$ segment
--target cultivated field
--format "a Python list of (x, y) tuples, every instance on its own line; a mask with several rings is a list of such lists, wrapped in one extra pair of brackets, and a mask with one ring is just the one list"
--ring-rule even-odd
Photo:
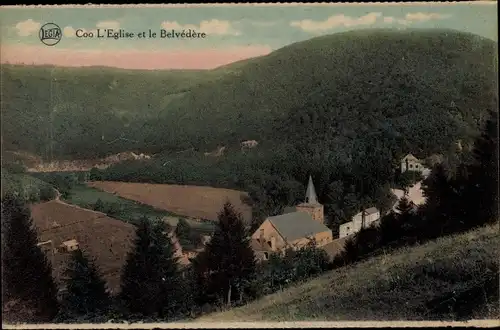
[(107, 192), (113, 193), (125, 198), (141, 202), (152, 206), (159, 209), (167, 210), (173, 213), (189, 217), (213, 220), (217, 220), (217, 214), (221, 209), (224, 203), (228, 200), (232, 203), (237, 210), (242, 213), (244, 220), (251, 221), (251, 210), (250, 206), (244, 204), (240, 198), (247, 194), (240, 191), (227, 189), (199, 186), (174, 185), (141, 183), (113, 182), (107, 181), (88, 182), (89, 186), (101, 189)]
[[(75, 239), (79, 242), (81, 248), (87, 255), (95, 258), (98, 265), (110, 288), (114, 291), (119, 288), (120, 271), (125, 262), (126, 256), (132, 245), (135, 234), (135, 227), (131, 224), (111, 218), (102, 213), (84, 209), (73, 205), (69, 205), (57, 200), (33, 205), (31, 209), (33, 219), (38, 231), (40, 243), (51, 240), (56, 248), (64, 241)], [(63, 274), (69, 254), (58, 252), (52, 255), (49, 244), (44, 246), (47, 251), (47, 255), (53, 264), (55, 278), (59, 281), (62, 279)]]

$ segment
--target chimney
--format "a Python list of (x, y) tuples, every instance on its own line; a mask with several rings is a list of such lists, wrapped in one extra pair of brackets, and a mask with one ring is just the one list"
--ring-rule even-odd
[(260, 229), (260, 233), (259, 240), (261, 245), (263, 246), (265, 242), (264, 233), (264, 229)]
[(366, 211), (364, 208), (362, 211), (361, 218), (362, 216), (361, 228), (365, 228), (366, 218)]
[(271, 237), (271, 250), (274, 251), (275, 251), (276, 247), (276, 239), (273, 235), (273, 237)]

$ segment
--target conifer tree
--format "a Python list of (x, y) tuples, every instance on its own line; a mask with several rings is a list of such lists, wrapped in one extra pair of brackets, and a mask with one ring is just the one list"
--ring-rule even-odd
[(120, 298), (129, 313), (142, 316), (165, 317), (174, 316), (178, 311), (181, 298), (180, 276), (178, 268), (178, 259), (174, 254), (174, 248), (167, 229), (162, 222), (152, 222), (144, 217), (137, 228), (134, 248), (129, 254), (122, 273)]
[(88, 259), (81, 250), (77, 250), (72, 253), (71, 259), (65, 272), (68, 279), (66, 282), (66, 292), (63, 305), (66, 313), (73, 315), (82, 315), (91, 316), (105, 311), (110, 306), (110, 297), (106, 288), (106, 284), (93, 260)]
[(461, 218), (456, 218), (460, 213), (458, 208), (460, 196), (457, 187), (457, 180), (450, 177), (446, 171), (443, 165), (439, 164), (433, 168), (431, 175), (423, 182), (423, 191), (426, 198), (425, 211), (425, 220), (427, 223), (426, 228), (427, 232), (426, 237), (431, 238), (447, 234), (453, 231), (454, 222), (460, 221)]
[(473, 151), (474, 158), (475, 162), (469, 166), (468, 173), (467, 196), (462, 203), (467, 203), (467, 220), (473, 225), (475, 224), (480, 225), (485, 223), (498, 221), (498, 182), (499, 170), (498, 159), (499, 155), (498, 126), (498, 113), (490, 110), (490, 117), (486, 124), (480, 137), (476, 140)]
[(45, 254), (37, 244), (38, 240), (29, 209), (13, 195), (7, 194), (2, 200), (2, 254), (2, 268), (3, 296), (4, 300), (19, 300), (28, 308), (33, 310), (36, 318), (41, 321), (50, 321), (58, 312), (57, 287), (52, 276), (52, 267)]
[(256, 268), (256, 264), (253, 251), (250, 246), (250, 239), (246, 231), (241, 215), (235, 211), (232, 205), (227, 201), (218, 215), (219, 221), (211, 240), (206, 246), (204, 253), (199, 257), (203, 260), (199, 263), (204, 265), (202, 269), (208, 281), (206, 284), (210, 291), (218, 296), (220, 300), (225, 301), (229, 306), (235, 297), (241, 301), (255, 276)]
[(175, 229), (175, 232), (178, 238), (181, 239), (189, 239), (190, 235), (191, 228), (190, 226), (185, 219), (181, 218), (180, 218)]

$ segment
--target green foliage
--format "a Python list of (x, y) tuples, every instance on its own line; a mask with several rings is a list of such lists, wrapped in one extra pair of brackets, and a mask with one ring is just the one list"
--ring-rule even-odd
[(420, 173), (416, 171), (406, 171), (404, 172), (399, 174), (396, 179), (395, 184), (398, 188), (403, 189), (409, 188), (411, 186), (417, 182), (422, 180), (423, 179), (421, 173)]
[(185, 219), (181, 218), (179, 218), (175, 231), (176, 234), (179, 239), (190, 239), (191, 235), (191, 228), (190, 226)]
[(66, 279), (66, 289), (63, 300), (62, 306), (67, 317), (84, 316), (88, 317), (92, 315), (96, 315), (105, 313), (111, 302), (110, 297), (107, 291), (105, 281), (101, 276), (99, 270), (94, 261), (87, 258), (80, 249), (73, 252), (65, 273)]
[(46, 201), (54, 199), (57, 194), (51, 184), (36, 178), (31, 175), (26, 174), (12, 173), (6, 170), (2, 169), (2, 196), (8, 194), (12, 194), (27, 202), (34, 203), (41, 201)]
[(325, 271), (330, 268), (329, 258), (325, 251), (316, 247), (315, 243), (313, 242), (297, 250), (287, 249), (283, 255), (274, 253), (270, 255), (269, 260), (264, 264), (261, 276), (261, 281), (265, 287), (263, 291), (267, 294), (280, 290), (296, 282), (306, 280)]
[(105, 207), (103, 201), (99, 198), (98, 198), (93, 207), (93, 210), (101, 212), (105, 212)]
[(13, 174), (21, 174), (26, 173), (26, 168), (22, 163), (18, 162), (9, 162), (5, 163), (2, 163), (2, 170), (5, 170)]
[(11, 194), (7, 194), (2, 200), (2, 297), (4, 301), (18, 299), (26, 304), (27, 308), (34, 310), (37, 320), (46, 322), (51, 320), (56, 314), (58, 310), (57, 293), (57, 288), (52, 277), (52, 268), (44, 253), (37, 244), (38, 240), (29, 209)]
[(467, 211), (469, 217), (468, 220), (473, 221), (479, 225), (483, 223), (493, 223), (499, 220), (498, 197), (499, 158), (498, 116), (498, 112), (491, 111), (482, 133), (475, 143), (473, 151), (474, 159), (473, 163), (468, 166), (468, 184), (465, 189), (465, 198), (469, 207)]
[(250, 246), (250, 240), (247, 233), (240, 214), (236, 211), (230, 203), (226, 202), (218, 216), (219, 221), (212, 237), (210, 241), (203, 252), (198, 255), (195, 261), (195, 268), (198, 284), (203, 290), (198, 292), (199, 296), (197, 301), (201, 304), (207, 302), (213, 303), (220, 300), (229, 305), (236, 299), (241, 302), (253, 293), (249, 290), (256, 275), (256, 263), (253, 251)]
[(466, 231), (479, 226), (498, 221), (498, 186), (496, 182), (498, 175), (498, 129), (496, 116), (492, 115), (486, 124), (483, 134), (477, 139), (475, 150), (476, 159), (471, 165), (461, 164), (456, 171), (450, 173), (440, 164), (435, 165), (430, 175), (423, 183), (423, 187), (426, 203), (417, 210), (405, 197), (400, 201), (397, 207), (397, 213), (392, 212), (382, 218), (379, 227), (372, 227), (363, 229), (351, 238), (346, 241), (343, 252), (338, 256), (334, 262), (336, 266), (354, 262), (382, 252), (385, 249), (410, 245), (454, 233)]
[(177, 259), (174, 255), (174, 248), (170, 239), (167, 235), (165, 226), (160, 222), (152, 222), (147, 219), (142, 219), (137, 229), (134, 249), (127, 255), (127, 261), (122, 273), (120, 298), (128, 315), (139, 315), (143, 317), (153, 316), (162, 318), (174, 316), (180, 312), (183, 288), (178, 267)]
[(89, 180), (92, 181), (101, 181), (102, 179), (102, 177), (101, 170), (100, 170), (97, 168), (93, 167), (90, 171), (89, 174)]

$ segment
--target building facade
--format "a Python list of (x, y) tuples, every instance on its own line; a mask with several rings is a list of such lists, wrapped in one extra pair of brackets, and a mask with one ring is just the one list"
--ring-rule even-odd
[(339, 226), (339, 238), (343, 238), (349, 236), (358, 232), (363, 228), (365, 228), (377, 223), (381, 217), (380, 212), (376, 207), (372, 207), (367, 209), (360, 212), (353, 217), (351, 221), (350, 221)]
[(283, 253), (287, 248), (300, 249), (313, 241), (319, 247), (330, 243), (333, 239), (331, 230), (324, 223), (323, 205), (318, 202), (314, 186), (310, 176), (304, 202), (296, 206), (294, 210), (287, 207), (287, 213), (280, 215), (267, 218), (253, 234), (251, 237), (251, 245), (258, 260), (267, 260), (272, 253)]

